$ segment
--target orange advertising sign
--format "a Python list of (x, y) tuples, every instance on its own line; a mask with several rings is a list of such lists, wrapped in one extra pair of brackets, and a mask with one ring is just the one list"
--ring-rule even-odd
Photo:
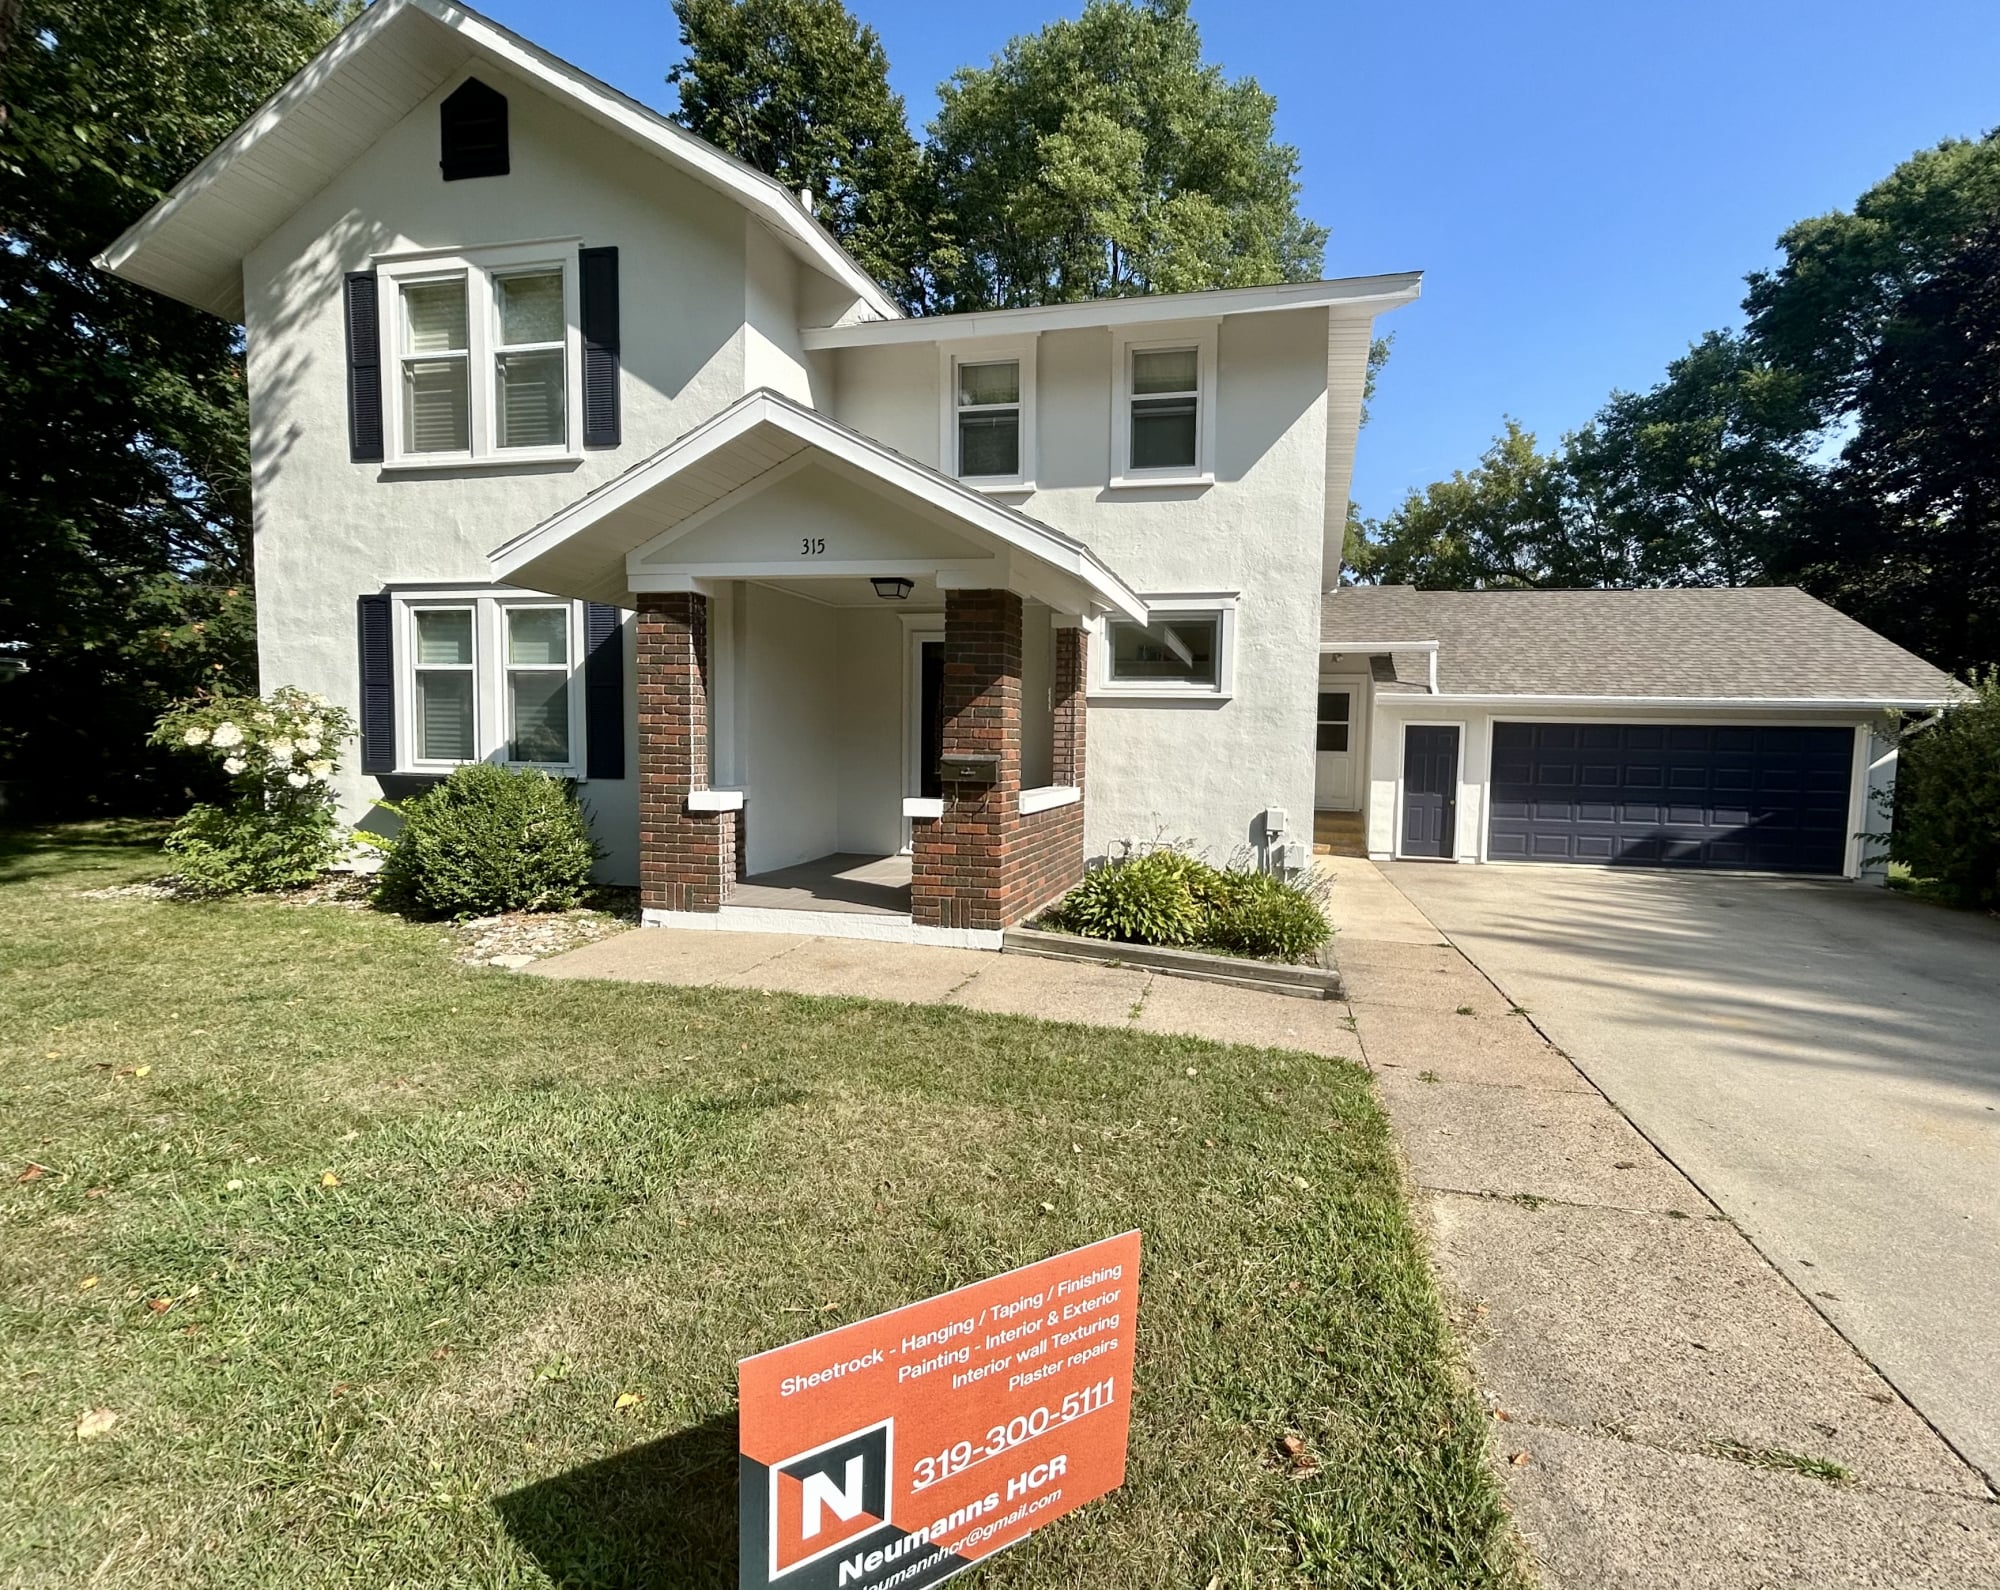
[(1122, 1484), (1126, 1457), (1140, 1257), (1139, 1233), (1130, 1232), (741, 1361), (740, 1586), (748, 1590), (923, 1590)]

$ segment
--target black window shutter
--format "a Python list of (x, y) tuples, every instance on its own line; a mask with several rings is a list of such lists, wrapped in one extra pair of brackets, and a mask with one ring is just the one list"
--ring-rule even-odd
[(586, 777), (593, 779), (623, 779), (625, 775), (625, 700), (622, 637), (623, 613), (616, 607), (589, 601), (584, 611), (585, 666), (585, 723), (587, 746)]
[(505, 96), (475, 78), (469, 78), (440, 104), (440, 168), (444, 181), (507, 175), (510, 170), (508, 131), (508, 105)]
[(380, 462), (384, 458), (382, 386), (380, 360), (378, 279), (372, 271), (345, 275), (346, 346), (351, 459), (356, 462)]
[(581, 331), (583, 346), (583, 410), (585, 447), (615, 447), (620, 444), (620, 319), (618, 251), (616, 247), (592, 247), (579, 250)]
[(360, 677), (360, 728), (361, 772), (368, 774), (386, 774), (395, 771), (395, 703), (391, 600), (387, 594), (367, 594), (358, 598)]

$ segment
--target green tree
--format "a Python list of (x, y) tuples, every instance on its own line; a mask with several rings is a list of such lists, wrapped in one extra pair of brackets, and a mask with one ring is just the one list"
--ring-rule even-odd
[(1586, 428), (1565, 439), (1562, 456), (1571, 524), (1604, 526), (1596, 538), (1620, 560), (1595, 583), (1629, 585), (1743, 585), (1762, 578), (1774, 548), (1789, 533), (1812, 477), (1806, 455), (1813, 423), (1796, 373), (1770, 367), (1743, 338), (1711, 332), (1668, 368), (1666, 379), (1646, 393), (1616, 393)]
[(1410, 494), (1383, 522), (1368, 524), (1358, 547), (1352, 517), (1347, 538), (1350, 563), (1356, 578), (1433, 589), (1484, 589), (1569, 583), (1559, 459), (1539, 451), (1535, 437), (1511, 419), (1474, 468)]
[(1889, 856), (1958, 905), (2000, 909), (2000, 668), (1971, 676), (1976, 698), (1905, 738), (1900, 758)]
[(1744, 303), (1749, 337), (1766, 362), (1798, 372), (1820, 423), (1839, 428), (1852, 408), (1864, 369), (1881, 345), (1885, 327), (1908, 290), (1928, 278), (1985, 221), (2000, 212), (2000, 130), (1978, 140), (1951, 139), (1911, 157), (1859, 198), (1851, 209), (1797, 222), (1778, 239), (1785, 259), (1776, 269), (1751, 274)]
[(1274, 139), (1275, 100), (1249, 78), (1230, 81), (1202, 58), (1199, 34), (1184, 0), (1091, 0), (1080, 17), (1013, 39), (988, 67), (961, 69), (943, 88), (925, 152), (937, 191), (937, 244), (930, 261), (933, 309), (966, 310), (1315, 278), (1320, 272), (1326, 231), (1299, 216), (1298, 151)]
[(2000, 663), (2000, 215), (1996, 215), (1931, 272), (1905, 290), (1877, 332), (1853, 384), (1852, 435), (1821, 491), (1810, 522), (1779, 570), (1950, 671)]
[(240, 333), (209, 316), (98, 272), (89, 262), (331, 37), (347, 11), (333, 0), (24, 0), (0, 73), (0, 433), (8, 438), (0, 468), (0, 646), (29, 671), (0, 685), (0, 776), (54, 794), (62, 804), (131, 807), (173, 799), (182, 772), (144, 742), (165, 702), (205, 685), (253, 689), (249, 487)]
[(902, 100), (888, 87), (886, 54), (874, 29), (860, 25), (839, 0), (673, 0), (686, 56), (666, 76), (680, 97), (675, 119), (695, 133), (795, 189), (810, 189), (814, 212), (874, 279), (908, 309), (922, 304), (928, 188)]

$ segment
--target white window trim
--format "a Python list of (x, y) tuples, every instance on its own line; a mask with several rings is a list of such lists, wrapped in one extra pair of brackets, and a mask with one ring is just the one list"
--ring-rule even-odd
[[(939, 347), (941, 404), (940, 471), (978, 490), (997, 492), (1032, 492), (1035, 488), (1036, 460), (1036, 336), (1020, 338), (986, 339), (963, 344), (943, 345)], [(966, 476), (958, 473), (958, 367), (972, 365), (1017, 361), (1020, 379), (1020, 433), (1019, 470), (1011, 476)]]
[(1236, 640), (1238, 593), (1141, 593), (1153, 621), (1181, 616), (1216, 617), (1218, 621), (1216, 683), (1211, 686), (1178, 681), (1115, 681), (1111, 676), (1110, 624), (1119, 620), (1105, 618), (1092, 622), (1090, 696), (1139, 700), (1143, 699), (1220, 700), (1233, 696), (1233, 665)]
[[(382, 287), (378, 324), (382, 378), (384, 472), (407, 472), (541, 465), (582, 459), (582, 342), (580, 328), (578, 238), (445, 252), (429, 252), (377, 257), (373, 263)], [(498, 448), (495, 440), (497, 425), (495, 390), (499, 328), (494, 277), (539, 268), (560, 269), (563, 275), (565, 334), (565, 439), (558, 447)], [(469, 451), (448, 453), (404, 453), (400, 290), (405, 282), (431, 280), (463, 272), (467, 280)]]
[[(1217, 323), (1213, 320), (1175, 325), (1112, 329), (1112, 472), (1108, 485), (1112, 490), (1168, 486), (1206, 486), (1214, 483), (1217, 388)], [(1135, 352), (1191, 349), (1197, 352), (1197, 454), (1195, 468), (1135, 469), (1131, 466), (1132, 363)]]
[[(473, 609), (474, 759), (499, 765), (545, 771), (557, 776), (582, 780), (587, 763), (582, 603), (541, 593), (511, 589), (446, 589), (391, 591), (396, 725), (396, 773), (405, 776), (444, 775), (469, 762), (424, 759), (417, 754), (415, 695), (415, 612), (427, 609)], [(514, 762), (507, 755), (509, 740), (505, 615), (506, 609), (562, 607), (568, 611), (570, 759), (563, 763)]]

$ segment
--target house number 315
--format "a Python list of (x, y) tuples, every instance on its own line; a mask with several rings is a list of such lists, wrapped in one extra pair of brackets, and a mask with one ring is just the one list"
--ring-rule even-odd
[(826, 541), (824, 537), (802, 537), (801, 542), (801, 556), (819, 556), (824, 555), (826, 548)]

